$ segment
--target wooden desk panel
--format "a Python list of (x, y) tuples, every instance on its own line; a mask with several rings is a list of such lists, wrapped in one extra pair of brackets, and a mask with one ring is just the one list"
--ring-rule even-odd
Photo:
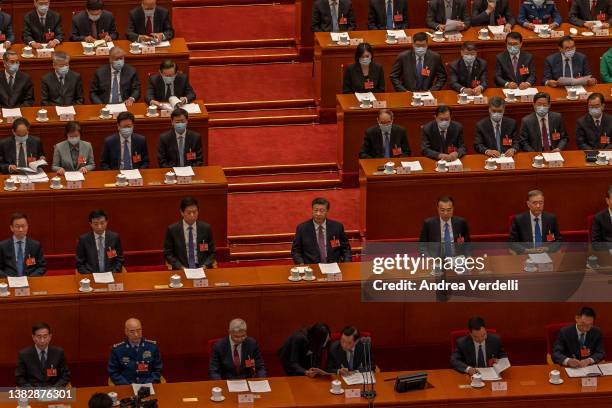
[[(594, 214), (605, 206), (603, 198), (610, 182), (612, 170), (609, 166), (586, 165), (583, 151), (564, 151), (565, 164), (564, 168), (535, 169), (530, 166), (535, 153), (519, 153), (516, 157), (516, 170), (484, 171), (484, 155), (469, 155), (462, 158), (465, 172), (440, 174), (434, 171), (435, 161), (421, 157), (411, 159), (420, 161), (425, 172), (406, 175), (376, 176), (372, 173), (388, 159), (360, 160), (361, 216), (361, 230), (368, 240), (418, 238), (423, 220), (436, 214), (436, 199), (442, 195), (452, 195), (455, 201), (455, 214), (468, 219), (471, 235), (497, 234), (507, 236), (509, 229), (508, 219), (511, 215), (528, 210), (525, 204), (527, 191), (540, 188), (546, 195), (546, 211), (556, 214), (562, 231), (582, 231), (587, 229), (587, 215)], [(568, 201), (568, 197), (580, 197), (579, 202)]]
[[(339, 46), (331, 42), (330, 33), (315, 33), (315, 73), (314, 82), (315, 92), (319, 105), (323, 108), (333, 108), (335, 104), (335, 95), (342, 93), (342, 65), (353, 63), (356, 46)], [(373, 46), (375, 55), (374, 61), (383, 66), (386, 78), (386, 92), (393, 92), (393, 88), (389, 77), (392, 66), (396, 59), (398, 54), (410, 48), (410, 44), (389, 45), (385, 43), (386, 33), (383, 29), (372, 31), (355, 31), (350, 34), (351, 38), (362, 38)], [(514, 30), (522, 34), (524, 38), (523, 50), (534, 54), (536, 67), (537, 85), (541, 83), (544, 67), (544, 61), (547, 56), (558, 51), (558, 38), (540, 39), (532, 32), (515, 25)], [(479, 56), (487, 60), (489, 85), (494, 87), (495, 56), (506, 49), (505, 42), (496, 40), (478, 40), (478, 28), (474, 27), (464, 32), (463, 41), (471, 40), (477, 43), (479, 50)], [(575, 36), (577, 50), (587, 55), (593, 75), (599, 78), (599, 59), (610, 46), (610, 37), (593, 37)], [(460, 42), (449, 42), (437, 43), (430, 41), (429, 46), (433, 50), (440, 53), (444, 62), (448, 63), (460, 57)], [(406, 34), (411, 35), (425, 29), (408, 29)], [(564, 23), (561, 28), (568, 33), (571, 26)], [(582, 28), (577, 29), (582, 32)]]
[[(357, 99), (353, 94), (337, 96), (338, 105), (337, 118), (339, 131), (338, 144), (338, 161), (345, 183), (350, 184), (356, 182), (358, 167), (358, 157), (366, 130), (377, 123), (377, 109), (360, 109)], [(387, 106), (394, 111), (394, 122), (406, 128), (412, 155), (421, 156), (421, 126), (434, 119), (435, 106), (415, 108), (411, 106), (411, 93), (386, 93), (376, 95), (377, 100), (387, 100)], [(457, 93), (451, 90), (432, 92), (438, 100), (438, 104), (446, 104), (452, 107), (452, 118), (464, 126), (464, 141), (469, 153), (476, 153), (474, 149), (475, 124), (489, 113), (487, 105), (461, 105), (457, 103)], [(567, 101), (565, 88), (553, 88), (541, 86), (537, 89), (550, 93), (552, 105), (551, 110), (562, 113), (569, 138), (568, 150), (576, 149), (575, 130), (577, 119), (587, 113), (586, 100)], [(522, 117), (533, 112), (533, 104), (517, 102), (506, 104), (506, 115), (516, 120), (519, 128)], [(587, 88), (589, 92), (601, 92), (607, 100), (611, 100), (612, 84), (601, 84)], [(490, 88), (485, 91), (485, 96), (504, 96), (501, 88)]]
[[(119, 35), (119, 39), (125, 39), (125, 35), (128, 27), (128, 17), (129, 13), (132, 9), (141, 5), (141, 1), (133, 0), (122, 1), (120, 0), (106, 0), (104, 3), (104, 9), (113, 13)], [(33, 2), (28, 0), (5, 0), (2, 4), (2, 10), (10, 14), (12, 18), (17, 43), (22, 42), (22, 34), (24, 26), (24, 16), (33, 9)], [(63, 30), (67, 42), (71, 36), (72, 19), (73, 15), (85, 9), (85, 3), (81, 0), (62, 0), (51, 3), (51, 9), (61, 14)], [(172, 0), (158, 0), (157, 4), (167, 9), (172, 13)]]
[[(117, 132), (117, 124), (116, 119), (99, 119), (100, 109), (105, 105), (75, 105), (76, 114), (75, 119), (80, 122), (82, 129), (82, 139), (92, 143), (97, 168), (100, 168), (103, 147), (105, 138), (112, 134)], [(29, 108), (21, 108), (22, 115), (31, 123), (30, 133), (41, 138), (48, 163), (52, 163), (54, 145), (65, 140), (64, 131), (66, 122), (60, 121), (54, 107), (45, 107), (48, 113), (49, 122), (36, 122), (36, 114), (40, 107), (31, 107)], [(172, 129), (170, 117), (164, 118), (160, 116), (151, 118), (146, 116), (147, 105), (143, 103), (137, 103), (127, 109), (136, 117), (135, 131), (146, 137), (150, 163), (150, 167), (158, 167), (157, 154), (157, 147), (160, 133)], [(205, 105), (201, 100), (195, 101), (199, 106), (202, 113), (190, 115), (188, 128), (201, 134), (204, 164), (208, 163), (208, 115)], [(4, 121), (0, 125), (0, 131), (3, 136), (11, 134), (11, 124)]]
[[(194, 181), (205, 181), (184, 185), (163, 185), (165, 169), (141, 169), (144, 182), (143, 187), (107, 187), (114, 182), (118, 171), (96, 171), (88, 173), (82, 189), (72, 190), (51, 190), (47, 183), (37, 183), (34, 191), (26, 192), (0, 192), (0, 219), (9, 220), (10, 214), (18, 209), (28, 215), (31, 227), (30, 234), (34, 239), (41, 240), (46, 255), (73, 254), (79, 235), (89, 230), (87, 219), (89, 212), (99, 208), (104, 209), (109, 217), (109, 228), (120, 233), (124, 251), (158, 251), (162, 248), (167, 226), (180, 219), (179, 206), (181, 198), (191, 195), (198, 200), (200, 207), (200, 219), (205, 220), (212, 225), (215, 242), (222, 259), (227, 251), (227, 183), (221, 167), (196, 167)], [(49, 177), (56, 175), (49, 172)]]
[[(141, 83), (141, 95), (138, 102), (143, 102), (146, 94), (149, 74), (158, 72), (160, 63), (167, 59), (171, 59), (177, 63), (178, 69), (189, 75), (189, 51), (184, 38), (176, 38), (171, 41), (171, 47), (157, 48), (154, 54), (139, 55), (130, 54), (129, 49), (130, 40), (116, 40), (114, 44), (126, 51), (126, 63), (131, 65), (137, 70), (139, 79)], [(109, 63), (109, 56), (84, 56), (82, 45), (77, 42), (66, 42), (59, 45), (56, 49), (68, 53), (71, 58), (70, 65), (71, 69), (81, 74), (83, 84), (85, 103), (91, 103), (89, 93), (95, 72), (100, 66)], [(40, 105), (41, 97), (41, 79), (47, 73), (53, 71), (51, 58), (42, 58), (34, 57), (29, 59), (20, 57), (20, 69), (31, 76), (34, 86), (36, 103)], [(24, 44), (17, 44), (10, 48), (21, 55)], [(33, 50), (35, 56), (37, 51)]]

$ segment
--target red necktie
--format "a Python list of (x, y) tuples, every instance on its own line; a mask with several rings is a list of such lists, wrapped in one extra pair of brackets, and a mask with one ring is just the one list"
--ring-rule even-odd
[(591, 0), (591, 14), (593, 19), (595, 19), (597, 17), (596, 14), (596, 5), (597, 1), (595, 0)]
[(327, 257), (326, 238), (324, 232), (323, 226), (319, 224), (318, 229), (318, 238), (317, 238), (320, 255), (320, 262), (325, 263), (327, 262)]
[(548, 133), (546, 125), (546, 121), (544, 117), (541, 120), (541, 131), (542, 139), (543, 151), (550, 151), (550, 146), (548, 138)]
[(151, 17), (147, 16), (147, 18), (145, 30), (146, 31), (145, 34), (148, 35), (152, 33), (153, 33), (153, 28), (152, 24)]
[(91, 35), (94, 39), (98, 39), (97, 26), (95, 21), (91, 21)]
[(233, 362), (236, 370), (236, 374), (239, 374), (241, 364), (241, 360), (240, 356), (238, 352), (238, 344), (235, 344), (234, 346), (233, 357)]

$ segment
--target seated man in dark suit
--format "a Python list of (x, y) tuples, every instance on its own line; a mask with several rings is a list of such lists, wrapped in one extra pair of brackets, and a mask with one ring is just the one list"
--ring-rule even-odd
[(489, 115), (477, 122), (475, 127), (474, 148), (477, 153), (484, 154), (488, 156), (497, 158), (502, 156), (511, 157), (520, 150), (520, 144), (517, 136), (516, 121), (504, 115), (505, 109), (505, 103), (504, 99), (498, 96), (494, 96), (489, 99)]
[(571, 3), (571, 8), (569, 12), (569, 22), (577, 26), (583, 26), (590, 30), (595, 26), (595, 21), (601, 22), (601, 28), (609, 28), (612, 23), (612, 2), (609, 0), (576, 0)]
[(497, 360), (508, 357), (503, 347), (501, 339), (497, 334), (487, 332), (484, 319), (480, 317), (472, 317), (468, 322), (468, 335), (458, 338), (453, 352), (450, 359), (450, 366), (460, 373), (465, 373), (471, 376), (477, 372), (479, 368), (484, 368), (492, 366)]
[(184, 109), (178, 108), (171, 113), (171, 118), (173, 129), (165, 132), (160, 135), (157, 150), (158, 163), (160, 168), (171, 167), (196, 166), (202, 166), (204, 161), (203, 157), (201, 141), (201, 135), (194, 131), (187, 129), (188, 123), (188, 113)]
[(440, 55), (434, 51), (428, 49), (427, 44), (427, 33), (420, 32), (413, 35), (413, 48), (399, 54), (393, 65), (390, 77), (391, 81), (396, 92), (415, 91), (439, 90), (443, 88), (447, 79), (446, 71), (442, 62)]
[(533, 56), (529, 53), (521, 50), (523, 39), (521, 34), (517, 32), (510, 32), (506, 37), (506, 44), (507, 50), (496, 55), (495, 82), (498, 87), (502, 87), (510, 89), (526, 89), (534, 85), (536, 81), (535, 66)]
[(372, 46), (368, 43), (359, 43), (356, 49), (354, 63), (347, 66), (344, 72), (343, 81), (343, 93), (385, 92), (385, 77), (383, 68), (380, 64), (373, 62), (374, 54)]
[(212, 229), (209, 223), (198, 220), (199, 212), (198, 202), (193, 197), (186, 197), (181, 200), (180, 209), (182, 220), (169, 226), (166, 232), (164, 244), (164, 254), (166, 262), (173, 270), (177, 270), (187, 268), (191, 269), (201, 267), (212, 268), (216, 266), (215, 255), (215, 246), (212, 233)]
[(286, 375), (289, 376), (307, 376), (312, 379), (318, 375), (326, 375), (327, 373), (322, 366), (323, 362), (323, 356), (329, 349), (329, 344), (331, 332), (327, 324), (323, 323), (316, 323), (309, 328), (304, 327), (292, 334), (283, 344), (277, 353)]
[[(4, 48), (7, 49), (11, 47), (11, 45), (15, 43), (15, 37), (13, 29), (12, 21), (12, 17), (6, 12), (0, 11), (0, 43), (4, 44)], [(2, 3), (0, 0), (0, 7)]]
[(555, 0), (524, 0), (520, 6), (517, 21), (519, 25), (535, 32), (536, 24), (547, 24), (551, 30), (560, 26), (562, 22), (562, 18), (555, 4)]
[(117, 117), (117, 122), (118, 132), (107, 137), (104, 143), (101, 162), (101, 168), (105, 170), (125, 170), (145, 168), (149, 167), (148, 151), (146, 139), (143, 135), (134, 132), (134, 115), (130, 112), (125, 111), (120, 113)]
[(19, 351), (17, 365), (15, 372), (16, 383), (18, 387), (33, 387), (40, 388), (55, 387), (59, 388), (67, 386), (70, 380), (70, 372), (65, 360), (64, 351), (62, 348), (51, 345), (52, 334), (50, 326), (46, 323), (37, 323), (32, 328), (32, 338), (34, 345)]
[(470, 41), (462, 42), (461, 51), (462, 58), (454, 61), (449, 64), (449, 85), (457, 92), (464, 93), (468, 95), (481, 95), (483, 91), (487, 88), (488, 83), (487, 78), (487, 64), (485, 60), (477, 56), (477, 48), (475, 43)]
[(408, 9), (407, 0), (369, 0), (368, 25), (368, 30), (399, 29), (404, 29), (409, 27)]
[(29, 227), (26, 214), (21, 213), (13, 213), (11, 217), (10, 227), (13, 237), (0, 242), (0, 277), (5, 278), (8, 276), (43, 276), (46, 272), (46, 262), (43, 253), (42, 247), (40, 243), (27, 237)]
[(594, 216), (591, 229), (591, 234), (592, 248), (597, 251), (607, 251), (612, 248), (612, 186), (609, 186), (605, 200), (608, 207), (599, 212)]
[(86, 5), (86, 9), (74, 15), (72, 19), (72, 25), (70, 41), (93, 43), (98, 40), (102, 40), (109, 42), (118, 39), (118, 32), (113, 14), (109, 11), (104, 10), (103, 0), (87, 0)]
[(605, 358), (605, 353), (602, 332), (600, 328), (594, 326), (594, 322), (596, 315), (594, 310), (589, 307), (582, 307), (576, 314), (575, 319), (576, 323), (562, 328), (559, 332), (557, 339), (553, 347), (552, 359), (557, 364), (574, 368), (585, 367), (593, 364), (597, 364)]
[(327, 215), (330, 208), (330, 202), (323, 198), (315, 198), (312, 202), (312, 219), (302, 223), (297, 227), (291, 250), (293, 260), (295, 264), (308, 264), (342, 262), (352, 262), (351, 247), (344, 231), (344, 226), (339, 222), (327, 219)]
[(462, 31), (468, 29), (470, 26), (470, 19), (468, 6), (466, 0), (431, 0), (428, 4), (426, 16), (426, 26), (437, 31), (446, 31), (446, 25), (448, 20), (454, 20), (460, 22), (457, 30)]
[(41, 141), (38, 137), (29, 135), (30, 124), (26, 118), (18, 118), (11, 124), (12, 128), (13, 136), (5, 138), (0, 141), (0, 170), (5, 174), (19, 172), (18, 168), (27, 167), (30, 162), (45, 158)]
[(535, 112), (523, 117), (521, 121), (520, 140), (521, 150), (531, 152), (558, 152), (564, 150), (568, 142), (568, 136), (564, 126), (564, 122), (561, 113), (549, 112), (550, 104), (550, 94), (543, 92), (538, 92), (534, 97), (533, 103)]
[(0, 106), (6, 108), (11, 108), (33, 106), (34, 102), (34, 91), (31, 77), (26, 73), (19, 70), (19, 56), (15, 51), (9, 50), (3, 54), (4, 75), (0, 75)]
[(53, 65), (54, 71), (44, 75), (41, 83), (42, 105), (61, 106), (79, 105), (84, 103), (81, 75), (69, 69), (70, 56), (64, 52), (56, 51), (53, 55)]
[(559, 52), (548, 56), (545, 61), (544, 68), (543, 84), (547, 86), (554, 87), (562, 86), (564, 84), (560, 82), (560, 78), (584, 78), (586, 85), (594, 85), (598, 82), (592, 75), (586, 55), (576, 52), (576, 46), (574, 40), (571, 36), (564, 36), (559, 41)]
[(516, 21), (511, 12), (510, 9), (508, 0), (475, 0), (472, 4), (471, 26), (504, 25), (504, 31), (509, 33)]
[(448, 196), (443, 196), (438, 199), (437, 206), (438, 215), (425, 220), (422, 227), (419, 240), (419, 252), (430, 257), (450, 257), (461, 254), (464, 255), (469, 251), (468, 244), (471, 240), (467, 221), (463, 218), (454, 216), (454, 203), (452, 197)]
[(255, 339), (247, 336), (247, 326), (244, 320), (237, 318), (231, 321), (229, 325), (229, 335), (219, 340), (213, 346), (209, 366), (209, 380), (225, 380), (255, 378), (262, 378), (267, 376), (266, 369), (259, 347)]
[(90, 99), (93, 104), (116, 104), (124, 102), (129, 107), (139, 99), (141, 86), (136, 69), (132, 66), (125, 63), (125, 51), (118, 47), (113, 47), (110, 51), (109, 60), (110, 64), (99, 67), (96, 71), (93, 78), (90, 91)]
[(555, 215), (550, 213), (544, 212), (544, 194), (538, 190), (533, 190), (528, 193), (528, 199), (527, 204), (529, 211), (518, 214), (513, 219), (509, 236), (510, 248), (517, 253), (531, 253), (552, 252), (559, 249), (562, 238)]
[(327, 372), (345, 376), (356, 371), (364, 371), (368, 364), (371, 364), (372, 372), (376, 366), (372, 354), (367, 362), (363, 346), (368, 347), (360, 340), (362, 339), (359, 331), (356, 327), (348, 326), (342, 329), (340, 339), (331, 344), (329, 351), (327, 366)]
[(359, 154), (359, 158), (385, 158), (410, 156), (411, 152), (405, 129), (399, 125), (393, 124), (393, 112), (389, 109), (381, 109), (378, 115), (378, 125), (370, 127), (366, 130), (361, 150)]
[(145, 42), (153, 40), (160, 42), (167, 40), (172, 40), (174, 37), (174, 31), (172, 27), (172, 22), (168, 10), (158, 5), (156, 0), (142, 0), (141, 6), (135, 8), (130, 11), (129, 16), (128, 26), (126, 34), (127, 39), (133, 42)]
[(175, 62), (171, 60), (165, 60), (160, 65), (159, 74), (150, 75), (148, 84), (147, 93), (145, 97), (145, 102), (150, 105), (161, 106), (162, 102), (168, 102), (171, 96), (177, 97), (180, 101), (180, 104), (184, 104), (191, 103), (196, 97), (195, 93), (189, 82), (187, 75), (181, 72), (177, 72), (177, 66)]
[(356, 29), (355, 17), (353, 13), (352, 4), (351, 0), (316, 0), (313, 5), (311, 24), (311, 32), (331, 32), (350, 31)]
[(463, 132), (463, 126), (458, 122), (451, 120), (451, 111), (449, 106), (445, 105), (440, 105), (436, 108), (435, 115), (435, 120), (427, 123), (422, 127), (421, 149), (423, 156), (436, 160), (440, 160), (453, 161), (465, 155), (467, 151), (464, 143)]
[(612, 149), (612, 143), (610, 138), (612, 137), (612, 115), (605, 112), (605, 97), (600, 93), (596, 92), (590, 94), (587, 100), (588, 106), (588, 113), (578, 119), (576, 123), (576, 140), (578, 148), (582, 150), (605, 150)]
[(50, 0), (34, 0), (35, 9), (24, 15), (24, 26), (22, 36), (22, 42), (36, 49), (41, 49), (45, 43), (47, 48), (53, 48), (64, 41), (63, 31), (60, 13), (49, 9), (50, 5)]
[(92, 231), (85, 234), (81, 235), (78, 241), (76, 251), (76, 268), (79, 273), (84, 274), (103, 272), (110, 272), (117, 273), (122, 272), (124, 260), (122, 247), (119, 235), (116, 233), (107, 229), (108, 222), (108, 218), (106, 214), (103, 210), (95, 210), (90, 213), (88, 218)]

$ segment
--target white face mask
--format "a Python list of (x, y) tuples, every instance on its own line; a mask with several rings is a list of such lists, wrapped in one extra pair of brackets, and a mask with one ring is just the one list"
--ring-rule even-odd
[(91, 21), (95, 22), (99, 20), (101, 16), (102, 15), (93, 15), (88, 13), (88, 17)]

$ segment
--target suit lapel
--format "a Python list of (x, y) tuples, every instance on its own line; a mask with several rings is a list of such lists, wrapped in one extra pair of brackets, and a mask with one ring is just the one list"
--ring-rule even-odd
[(434, 220), (433, 227), (434, 225), (434, 231), (432, 231), (432, 242), (434, 242), (438, 243), (442, 241), (441, 230), (441, 221), (439, 217), (435, 217)]

